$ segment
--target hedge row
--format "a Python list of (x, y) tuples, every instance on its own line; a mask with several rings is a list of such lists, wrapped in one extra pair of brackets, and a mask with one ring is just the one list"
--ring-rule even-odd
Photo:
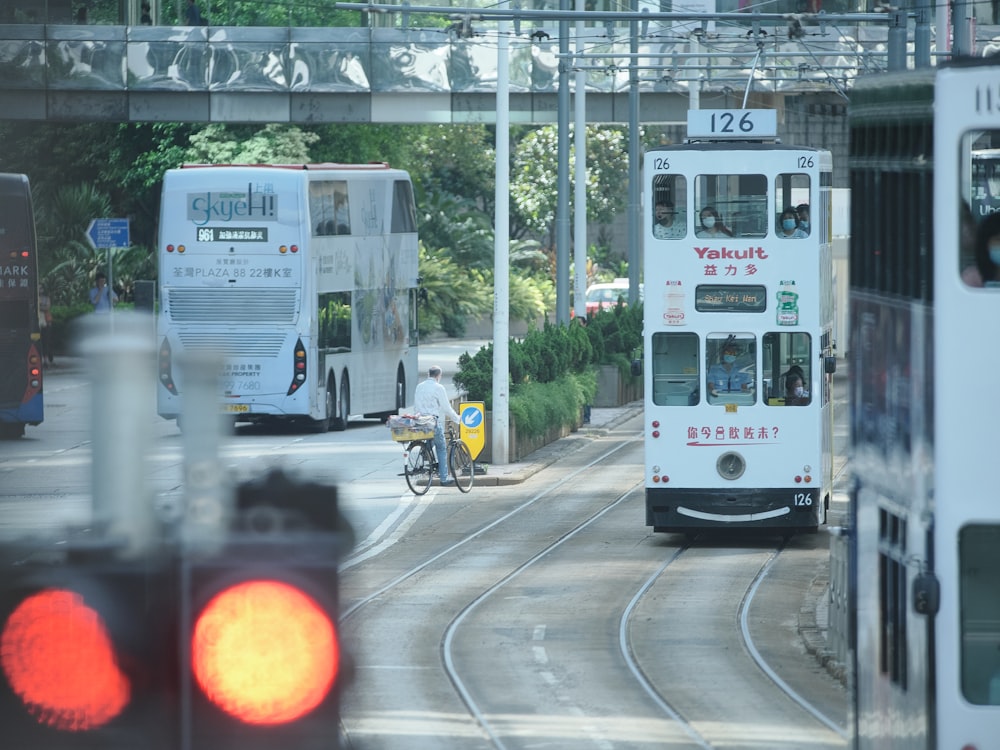
[[(511, 339), (509, 343), (509, 411), (521, 433), (531, 436), (543, 434), (550, 426), (575, 425), (583, 405), (592, 402), (596, 393), (596, 365), (615, 364), (628, 376), (630, 362), (642, 345), (642, 306), (629, 307), (620, 305), (592, 314), (583, 325), (577, 319), (568, 326), (546, 323), (543, 329), (529, 331), (522, 340)], [(465, 353), (460, 356), (454, 381), (471, 399), (484, 401), (488, 411), (492, 409), (493, 385), (493, 344), (488, 344), (472, 355)]]

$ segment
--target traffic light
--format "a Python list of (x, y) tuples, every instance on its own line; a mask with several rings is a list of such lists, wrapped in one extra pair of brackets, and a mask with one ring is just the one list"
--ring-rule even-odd
[[(160, 550), (139, 561), (126, 557), (123, 545), (77, 538), (50, 550), (35, 550), (4, 571), (0, 591), (0, 732), (3, 746), (12, 750), (111, 750), (139, 748), (175, 749), (178, 736), (175, 721), (178, 692), (176, 649), (164, 647), (175, 639), (176, 623), (168, 615), (175, 610), (176, 578), (168, 555)], [(6, 559), (18, 555), (8, 546), (2, 553)]]
[(277, 471), (261, 480), (238, 486), (231, 520), (211, 539), (202, 526), (188, 536), (181, 527), (141, 555), (121, 541), (80, 537), (28, 551), (0, 545), (0, 744), (7, 750), (335, 750), (339, 747), (339, 695), (348, 670), (338, 635), (337, 561), (353, 542), (351, 529), (338, 511), (336, 487), (296, 483)]
[(182, 750), (313, 750), (339, 748), (339, 694), (347, 671), (338, 635), (337, 564), (352, 541), (350, 528), (338, 512), (336, 488), (294, 482), (278, 471), (262, 480), (241, 485), (237, 491), (233, 526), (223, 542), (205, 555), (189, 549), (181, 561), (182, 612)]

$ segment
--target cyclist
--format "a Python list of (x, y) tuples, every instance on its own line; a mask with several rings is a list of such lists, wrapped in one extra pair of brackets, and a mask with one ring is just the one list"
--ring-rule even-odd
[(414, 407), (417, 414), (432, 415), (437, 418), (434, 434), (434, 444), (441, 485), (446, 486), (455, 482), (448, 475), (447, 451), (444, 430), (446, 415), (458, 424), (460, 417), (450, 404), (445, 387), (440, 384), (442, 369), (435, 365), (428, 369), (428, 378), (416, 386)]

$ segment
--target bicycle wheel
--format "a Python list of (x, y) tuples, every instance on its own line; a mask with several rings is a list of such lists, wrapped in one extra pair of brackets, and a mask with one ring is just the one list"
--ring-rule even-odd
[(473, 487), (475, 473), (475, 466), (469, 450), (465, 443), (460, 440), (452, 443), (449, 449), (449, 468), (457, 486), (461, 492), (466, 493)]
[(413, 494), (424, 495), (430, 487), (433, 475), (433, 460), (431, 450), (423, 441), (415, 441), (408, 446), (404, 462), (404, 471), (407, 483)]

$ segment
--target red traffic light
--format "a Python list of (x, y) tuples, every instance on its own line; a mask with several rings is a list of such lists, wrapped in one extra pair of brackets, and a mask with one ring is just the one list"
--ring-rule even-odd
[(296, 587), (274, 580), (250, 580), (228, 587), (212, 598), (197, 617), (191, 637), (191, 667), (198, 684), (209, 700), (230, 715), (248, 724), (275, 725), (296, 721), (324, 702), (335, 683), (340, 663), (340, 656), (334, 624), (326, 612), (316, 601)]
[(0, 635), (0, 661), (9, 684), (38, 722), (56, 729), (70, 731), (90, 730), (105, 724), (118, 716), (129, 702), (131, 689), (128, 679), (119, 667), (113, 644), (101, 616), (77, 593), (64, 589), (45, 589), (27, 598), (9, 616)]

